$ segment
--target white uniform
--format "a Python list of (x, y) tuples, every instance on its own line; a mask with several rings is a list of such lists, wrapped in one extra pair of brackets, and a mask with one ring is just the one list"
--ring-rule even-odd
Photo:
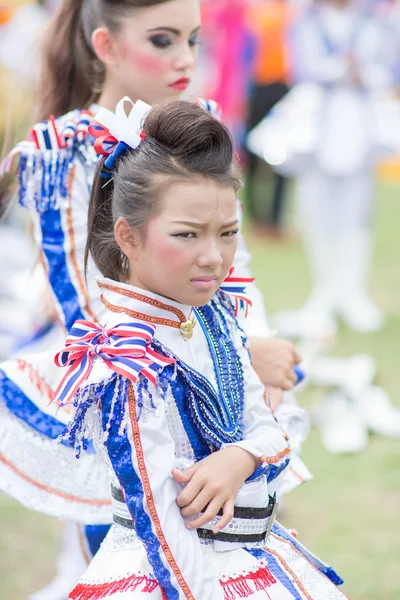
[[(339, 600), (345, 597), (334, 584), (341, 581), (333, 570), (311, 555), (280, 524), (275, 524), (269, 537), (265, 533), (271, 523), (269, 495), (284, 485), (290, 454), (285, 435), (263, 402), (264, 388), (251, 366), (248, 354), (225, 295), (219, 292), (206, 307), (195, 309), (131, 286), (104, 279), (99, 281), (106, 310), (101, 320), (109, 345), (101, 347), (97, 329), (91, 334), (91, 325), (85, 322), (71, 332), (75, 342), (95, 336), (99, 354), (87, 379), (83, 379), (75, 399), (77, 410), (66, 438), (80, 443), (82, 433), (89, 427), (100, 458), (104, 461), (113, 490), (114, 524), (88, 569), (69, 596), (71, 600), (119, 598), (123, 599), (230, 600), (246, 597), (286, 600), (296, 599)], [(170, 474), (174, 468), (186, 468), (206, 457), (231, 445), (239, 446), (260, 459), (262, 466), (240, 490), (235, 502), (235, 517), (219, 534), (212, 534), (214, 521), (197, 530), (188, 531), (175, 500), (182, 488)], [(145, 332), (149, 336), (146, 349), (134, 360), (130, 348), (141, 341)], [(180, 325), (195, 320), (192, 338), (184, 340)], [(109, 368), (104, 361), (111, 357), (114, 344), (121, 362)], [(130, 326), (131, 338), (121, 337), (119, 329), (126, 335)], [(171, 357), (176, 363), (165, 364)], [(121, 354), (125, 343), (127, 355)]]
[[(294, 33), (294, 54), (299, 81), (317, 83), (322, 91), (322, 104), (320, 108), (318, 127), (319, 135), (314, 156), (298, 178), (297, 194), (300, 217), (314, 280), (314, 290), (303, 312), (303, 317), (314, 314), (314, 318), (329, 322), (338, 313), (355, 329), (365, 331), (378, 329), (382, 322), (382, 315), (367, 296), (367, 281), (371, 252), (371, 238), (373, 221), (374, 169), (380, 149), (375, 130), (374, 98), (377, 93), (389, 89), (392, 81), (391, 65), (387, 32), (379, 19), (360, 10), (354, 1), (340, 8), (326, 1), (313, 6), (298, 24)], [(354, 73), (350, 62), (350, 56), (354, 66)]]

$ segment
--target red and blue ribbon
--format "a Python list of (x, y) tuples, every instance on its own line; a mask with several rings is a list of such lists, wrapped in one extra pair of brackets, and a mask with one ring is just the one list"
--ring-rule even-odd
[(107, 329), (99, 324), (84, 320), (78, 320), (72, 328), (67, 339), (65, 348), (58, 353), (55, 358), (56, 365), (62, 367), (70, 367), (57, 389), (53, 402), (57, 402), (61, 405), (68, 404), (88, 377), (92, 369), (94, 358), (100, 357), (110, 369), (135, 383), (141, 373), (155, 385), (158, 372), (163, 368), (175, 361), (154, 351), (151, 347), (156, 325), (139, 322), (123, 323)]
[(252, 307), (252, 302), (248, 296), (247, 287), (254, 282), (255, 278), (243, 277), (233, 277), (234, 267), (232, 267), (228, 276), (220, 287), (221, 290), (231, 296), (235, 304), (235, 315), (237, 316), (242, 312), (247, 318), (249, 307)]

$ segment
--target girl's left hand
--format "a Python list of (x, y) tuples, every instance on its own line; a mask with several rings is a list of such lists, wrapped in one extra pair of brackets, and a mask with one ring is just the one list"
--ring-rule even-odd
[(172, 474), (176, 482), (187, 485), (177, 498), (177, 502), (183, 517), (190, 518), (204, 511), (202, 515), (193, 520), (186, 523), (187, 529), (196, 529), (214, 519), (222, 507), (223, 515), (214, 528), (213, 533), (217, 533), (229, 524), (233, 517), (234, 511), (234, 501), (242, 485), (254, 472), (258, 465), (258, 460), (248, 452), (237, 446), (232, 446), (216, 452), (184, 471), (173, 469)]

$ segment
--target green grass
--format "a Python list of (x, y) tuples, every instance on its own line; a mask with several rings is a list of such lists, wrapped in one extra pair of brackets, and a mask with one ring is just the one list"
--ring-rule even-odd
[[(373, 437), (366, 452), (354, 456), (334, 456), (327, 453), (321, 445), (317, 432), (313, 430), (304, 448), (303, 458), (315, 476), (314, 480), (290, 494), (286, 501), (283, 517), (285, 524), (296, 529), (302, 541), (313, 551), (335, 567), (346, 581), (344, 590), (352, 600), (400, 600), (399, 560), (400, 556), (399, 514), (400, 500), (400, 442)], [(377, 217), (377, 242), (372, 278), (372, 295), (389, 316), (385, 330), (375, 335), (357, 335), (342, 327), (332, 353), (346, 355), (356, 352), (368, 352), (374, 356), (378, 365), (377, 381), (387, 389), (394, 403), (400, 404), (400, 245), (398, 232), (400, 224), (400, 187), (387, 183), (380, 188)], [(6, 497), (0, 496), (0, 600), (25, 600), (28, 593), (47, 583), (54, 571), (60, 526), (56, 521), (25, 510)], [(300, 241), (295, 239), (286, 245), (251, 239), (254, 272), (265, 295), (266, 305), (271, 313), (277, 310), (299, 307), (309, 290), (309, 279)], [(309, 407), (323, 391), (306, 389), (300, 397), (300, 403)]]

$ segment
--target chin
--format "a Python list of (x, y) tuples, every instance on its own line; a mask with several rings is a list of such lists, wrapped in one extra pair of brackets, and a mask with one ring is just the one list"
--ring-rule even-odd
[(192, 301), (188, 303), (186, 303), (194, 307), (198, 307), (203, 306), (208, 303), (212, 299), (215, 294), (217, 290), (217, 288), (213, 291), (200, 291), (195, 294), (192, 295)]

